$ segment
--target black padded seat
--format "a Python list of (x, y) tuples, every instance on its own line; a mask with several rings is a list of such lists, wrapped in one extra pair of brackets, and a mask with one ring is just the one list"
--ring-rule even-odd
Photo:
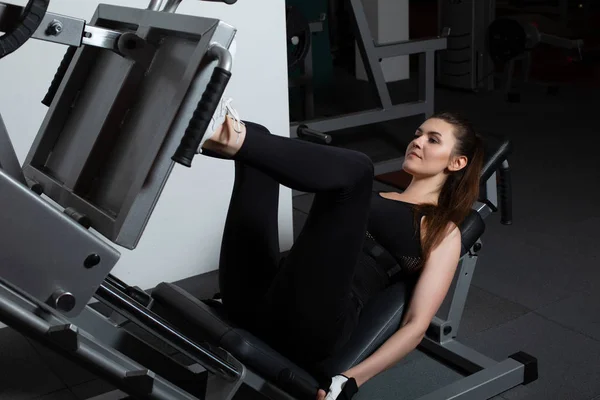
[[(199, 300), (174, 284), (162, 283), (153, 290), (152, 295), (154, 299), (153, 310), (171, 323), (192, 339), (202, 342), (208, 342), (223, 348), (258, 375), (289, 393), (300, 398), (315, 394), (307, 392), (307, 387), (317, 388), (317, 381), (314, 375), (331, 376), (338, 374), (365, 359), (399, 328), (404, 310), (409, 298), (412, 282), (399, 282), (387, 288), (372, 299), (362, 311), (358, 325), (348, 342), (337, 355), (323, 361), (309, 370), (304, 369), (280, 354), (255, 335), (240, 327), (228, 317), (220, 302), (209, 300)], [(483, 234), (485, 227), (483, 219), (475, 210), (469, 216), (460, 227), (462, 235), (462, 255), (466, 254)], [(505, 158), (510, 148), (510, 142), (493, 139), (492, 144), (487, 142), (486, 163), (482, 176), (489, 177)], [(284, 383), (279, 379), (285, 371), (291, 371), (304, 382), (300, 383)]]

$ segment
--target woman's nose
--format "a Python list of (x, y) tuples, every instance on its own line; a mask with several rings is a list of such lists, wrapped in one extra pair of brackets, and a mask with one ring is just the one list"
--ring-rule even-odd
[(421, 136), (422, 137), (418, 137), (413, 140), (413, 146), (420, 148), (422, 148), (422, 143), (423, 137)]

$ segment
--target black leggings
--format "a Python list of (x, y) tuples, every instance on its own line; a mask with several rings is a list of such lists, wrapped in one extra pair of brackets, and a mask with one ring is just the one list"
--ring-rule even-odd
[[(236, 318), (268, 338), (270, 344), (299, 361), (314, 362), (328, 356), (346, 341), (356, 324), (358, 311), (351, 295), (352, 282), (357, 261), (364, 240), (373, 181), (373, 165), (369, 157), (359, 152), (316, 144), (272, 135), (265, 127), (245, 121), (247, 130), (245, 141), (235, 157), (235, 180), (223, 237), (219, 269), (220, 286), (223, 304)], [(280, 184), (293, 189), (316, 194), (305, 225), (287, 256), (281, 262), (278, 235), (278, 208)]]

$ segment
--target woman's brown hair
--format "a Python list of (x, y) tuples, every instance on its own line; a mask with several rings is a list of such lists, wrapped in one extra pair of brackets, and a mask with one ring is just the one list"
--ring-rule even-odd
[(465, 156), (467, 160), (467, 165), (459, 171), (446, 171), (448, 175), (446, 180), (441, 189), (437, 205), (429, 204), (416, 205), (416, 224), (420, 224), (420, 216), (425, 216), (423, 223), (423, 231), (424, 235), (421, 240), (423, 265), (432, 251), (444, 238), (449, 232), (449, 222), (453, 222), (458, 227), (470, 213), (473, 205), (479, 196), (480, 178), (484, 156), (484, 147), (481, 137), (477, 135), (471, 123), (461, 115), (449, 112), (443, 112), (434, 115), (430, 118), (440, 119), (454, 126), (454, 134), (457, 141), (453, 152), (453, 156)]

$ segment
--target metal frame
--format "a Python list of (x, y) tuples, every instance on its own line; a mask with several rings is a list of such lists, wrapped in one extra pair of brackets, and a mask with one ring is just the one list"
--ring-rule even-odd
[(461, 260), (453, 283), (454, 287), (445, 300), (437, 315), (447, 315), (443, 318), (434, 317), (426, 336), (418, 348), (432, 355), (444, 364), (461, 371), (466, 376), (450, 384), (417, 399), (418, 400), (465, 400), (469, 399), (476, 400), (491, 398), (514, 387), (526, 382), (526, 365), (510, 357), (500, 362), (492, 359), (460, 343), (456, 339), (474, 271), (477, 261), (477, 253), (482, 248), (479, 239), (473, 247)]
[(472, 278), (477, 262), (477, 253), (482, 246), (480, 239), (469, 252), (462, 257), (459, 263), (451, 289), (448, 295), (444, 301), (432, 323), (427, 335), (441, 342), (445, 342), (456, 337), (458, 333)]
[(474, 400), (489, 399), (517, 386), (528, 383), (527, 378), (526, 366), (523, 362), (516, 359), (519, 355), (514, 355), (500, 362), (491, 359), (455, 341), (451, 341), (443, 344), (425, 339), (420, 345), (429, 351), (436, 353), (437, 358), (441, 358), (455, 366), (460, 366), (468, 370), (469, 375), (453, 383), (421, 397), (415, 400)]
[(99, 286), (120, 258), (120, 252), (87, 230), (82, 225), (37, 194), (24, 184), (0, 169), (0, 203), (4, 211), (0, 214), (0, 224), (3, 234), (0, 243), (0, 276), (30, 294), (40, 301), (56, 307), (69, 316), (77, 315), (90, 300)]
[[(76, 51), (24, 164), (23, 171), (30, 184), (38, 184), (51, 199), (88, 217), (93, 228), (113, 242), (131, 250), (136, 247), (174, 165), (171, 158), (184, 133), (210, 78), (217, 61), (208, 64), (204, 56), (210, 44), (219, 43), (228, 48), (237, 32), (233, 27), (214, 19), (101, 4), (92, 19), (92, 24), (120, 26), (123, 32), (132, 31), (144, 44), (136, 55), (129, 57), (117, 57), (110, 51), (99, 52), (85, 46)], [(166, 41), (155, 50), (154, 43), (160, 35)], [(179, 60), (188, 57), (187, 65)]]
[(142, 395), (149, 399), (169, 399), (194, 400), (195, 398), (151, 372), (144, 366), (134, 361), (108, 346), (102, 344), (87, 332), (81, 330), (70, 321), (50, 308), (46, 307), (4, 282), (0, 282), (0, 319), (12, 328), (46, 346), (78, 364), (83, 365), (91, 371), (127, 393), (135, 395)]
[[(34, 39), (71, 46), (79, 47), (84, 44), (88, 46), (93, 46), (112, 50), (116, 50), (117, 46), (116, 43), (121, 35), (121, 32), (92, 25), (88, 25), (85, 20), (73, 17), (50, 12), (47, 12), (44, 17), (38, 28), (31, 36)], [(14, 22), (12, 17), (21, 13), (22, 7), (14, 5), (0, 3), (0, 33), (11, 29)]]
[(448, 49), (442, 53), (438, 54), (438, 61), (437, 80), (439, 84), (449, 87), (472, 91), (487, 91), (494, 90), (494, 65), (487, 50), (487, 28), (495, 18), (496, 0), (477, 0), (460, 2), (444, 1), (438, 1), (438, 21), (440, 29), (445, 26), (452, 26), (452, 31), (448, 38)]
[[(357, 44), (363, 60), (368, 79), (379, 103), (379, 108), (327, 118), (319, 118), (295, 122), (290, 125), (290, 138), (298, 138), (298, 127), (304, 126), (310, 129), (324, 133), (372, 124), (423, 114), (427, 117), (434, 113), (435, 57), (435, 53), (446, 48), (447, 44), (447, 37), (440, 37), (405, 41), (380, 45), (375, 44), (366, 16), (362, 0), (349, 0), (353, 16), (352, 21), (357, 40)], [(421, 67), (421, 73), (419, 77), (419, 96), (420, 100), (393, 105), (379, 59), (412, 54), (419, 54), (419, 63)], [(395, 159), (375, 164), (375, 173), (380, 174), (400, 170), (403, 159)]]
[[(37, 156), (44, 162), (50, 154), (59, 152), (53, 147), (58, 127), (52, 118), (74, 112), (73, 100), (78, 94), (70, 79), (93, 85), (103, 92), (111, 80), (110, 63), (121, 64), (148, 63), (143, 54), (118, 54), (119, 40), (129, 38), (131, 26), (137, 26), (138, 39), (149, 40), (154, 27), (165, 37), (169, 27), (176, 27), (175, 37), (181, 36), (189, 43), (194, 35), (200, 37), (199, 44), (191, 52), (192, 62), (183, 76), (172, 101), (171, 119), (163, 118), (168, 137), (154, 137), (155, 153), (149, 152), (147, 162), (150, 173), (141, 164), (137, 175), (146, 189), (155, 190), (150, 208), (137, 207), (132, 216), (145, 223), (173, 164), (170, 158), (207, 85), (212, 68), (219, 60), (203, 60), (210, 41), (228, 47), (236, 34), (234, 28), (218, 20), (104, 5), (99, 5), (93, 19), (94, 23), (122, 23), (124, 30), (116, 31), (91, 25), (73, 18), (47, 13), (39, 30), (31, 37), (47, 41), (46, 32), (51, 23), (57, 29), (50, 41), (75, 46), (83, 45), (109, 48), (110, 51), (94, 53), (86, 47), (78, 49), (61, 82), (47, 117), (21, 170), (7, 131), (0, 116), (0, 187), (0, 202), (4, 207), (2, 229), (6, 232), (0, 245), (0, 320), (53, 350), (82, 365), (128, 394), (150, 399), (232, 399), (245, 378), (252, 378), (241, 364), (225, 351), (197, 344), (183, 336), (123, 290), (117, 279), (107, 275), (121, 256), (114, 248), (86, 229), (95, 222), (93, 213), (84, 214), (69, 207), (69, 201), (49, 188), (63, 184), (46, 168), (37, 169), (31, 164)], [(116, 317), (106, 318), (87, 304), (93, 295), (122, 315), (126, 315), (129, 326), (137, 324), (137, 332), (124, 329)], [(105, 81), (95, 81), (77, 69), (81, 60), (84, 71), (95, 53), (103, 57)], [(192, 396), (176, 384), (184, 376), (195, 378), (194, 387), (208, 374), (202, 391)], [(195, 371), (179, 364), (165, 349), (176, 349), (195, 362)], [(0, 21), (7, 22), (9, 14), (19, 11), (18, 6), (0, 5)], [(87, 156), (79, 150), (75, 155), (81, 162)], [(39, 251), (31, 251), (31, 242), (41, 247)], [(86, 134), (86, 129), (73, 134), (80, 138)], [(108, 95), (109, 107), (118, 101)], [(86, 103), (92, 112), (98, 108)], [(39, 194), (46, 190), (47, 197)]]

